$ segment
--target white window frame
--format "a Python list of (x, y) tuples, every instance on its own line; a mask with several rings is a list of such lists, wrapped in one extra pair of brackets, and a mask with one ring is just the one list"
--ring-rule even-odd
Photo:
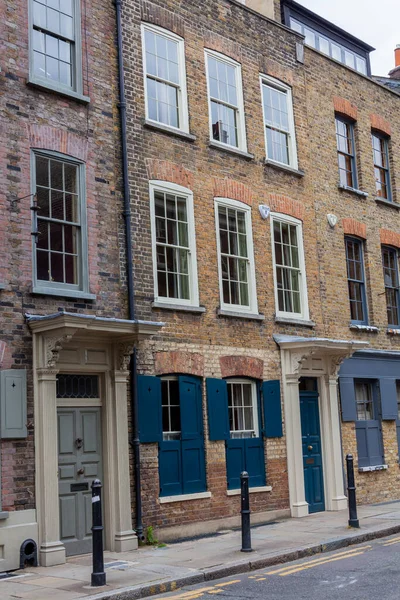
[[(252, 406), (253, 410), (253, 428), (255, 435), (247, 438), (239, 437), (232, 436), (232, 433), (238, 432), (230, 429), (230, 439), (254, 439), (260, 437), (260, 425), (258, 405), (258, 394), (256, 382), (248, 379), (242, 378), (230, 378), (226, 380), (227, 385), (232, 384), (247, 384), (251, 385)], [(229, 401), (228, 403), (228, 412), (229, 410)]]
[[(83, 162), (66, 155), (57, 152), (45, 150), (31, 150), (31, 179), (32, 201), (32, 208), (35, 208), (36, 180), (36, 157), (42, 157), (48, 160), (54, 159), (77, 166), (79, 174), (79, 205), (80, 223), (78, 273), (79, 271), (78, 284), (72, 284), (39, 280), (37, 276), (36, 251), (36, 236), (32, 235), (32, 258), (33, 280), (33, 292), (42, 294), (55, 295), (80, 298), (95, 299), (95, 295), (89, 293), (88, 243), (86, 190), (85, 165)], [(37, 231), (37, 211), (33, 209), (32, 230), (33, 234)]]
[[(298, 168), (298, 161), (296, 140), (294, 114), (293, 109), (293, 100), (291, 87), (267, 75), (260, 74), (260, 81), (261, 99), (263, 119), (264, 129), (264, 136), (266, 153), (266, 157), (268, 161), (279, 165), (288, 166), (297, 170)], [(289, 124), (289, 130), (288, 134), (289, 140), (288, 146), (289, 156), (289, 165), (273, 159), (269, 157), (266, 130), (267, 124), (265, 118), (263, 99), (263, 85), (270, 87), (285, 93), (286, 94), (288, 114)]]
[[(219, 197), (214, 198), (216, 231), (217, 255), (220, 296), (220, 303), (221, 309), (228, 311), (238, 312), (246, 314), (258, 314), (258, 307), (256, 283), (254, 255), (253, 239), (252, 234), (251, 207), (239, 201), (227, 198)], [(234, 304), (225, 304), (223, 297), (222, 270), (221, 263), (221, 253), (218, 210), (218, 206), (224, 206), (245, 212), (246, 235), (247, 239), (248, 257), (249, 266), (248, 271), (249, 306), (245, 306)]]
[[(272, 248), (273, 270), (276, 317), (290, 318), (296, 320), (302, 320), (309, 321), (308, 293), (307, 292), (307, 283), (304, 252), (303, 227), (302, 221), (293, 217), (280, 213), (271, 213), (270, 219), (271, 223), (271, 242)], [(298, 252), (299, 255), (300, 287), (301, 313), (287, 312), (279, 310), (279, 306), (276, 269), (274, 230), (274, 221), (282, 222), (297, 226)]]
[[(154, 289), (154, 300), (158, 303), (163, 303), (167, 305), (178, 305), (192, 307), (199, 307), (199, 300), (196, 247), (193, 194), (191, 190), (180, 185), (158, 180), (151, 180), (149, 184), (151, 225)], [(156, 252), (156, 228), (154, 191), (172, 193), (186, 198), (187, 206), (188, 227), (189, 255), (188, 265), (189, 273), (189, 278), (190, 300), (159, 296), (158, 291), (157, 257)]]
[(33, 55), (33, 33), (34, 29), (33, 20), (33, 0), (28, 0), (29, 45), (29, 82), (54, 91), (83, 100), (89, 101), (88, 97), (83, 95), (82, 59), (81, 8), (81, 0), (73, 0), (74, 10), (74, 43), (72, 46), (72, 70), (71, 77), (72, 85), (68, 86), (45, 77), (40, 77), (34, 74)]
[[(247, 153), (247, 148), (245, 120), (242, 79), (241, 64), (229, 57), (218, 52), (209, 49), (205, 49), (205, 66), (207, 86), (207, 92), (209, 115), (209, 129), (210, 141), (215, 145), (242, 151)], [(237, 127), (238, 145), (234, 146), (223, 142), (219, 140), (214, 140), (212, 128), (212, 117), (211, 100), (209, 80), (209, 76), (208, 57), (211, 56), (218, 60), (226, 63), (235, 68), (237, 96), (238, 97), (237, 114)]]
[[(185, 43), (183, 38), (170, 31), (155, 25), (148, 23), (142, 23), (141, 27), (142, 47), (143, 73), (145, 106), (145, 118), (150, 122), (160, 126), (187, 133), (189, 133), (188, 101), (187, 94), (185, 55)], [(175, 127), (149, 118), (147, 87), (147, 73), (146, 58), (145, 35), (146, 30), (163, 36), (178, 43), (179, 71), (178, 103), (179, 119), (181, 126)]]

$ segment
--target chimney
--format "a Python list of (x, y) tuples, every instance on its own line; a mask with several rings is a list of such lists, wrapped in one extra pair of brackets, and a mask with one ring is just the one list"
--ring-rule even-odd
[(388, 76), (392, 79), (396, 79), (396, 80), (400, 79), (400, 44), (397, 44), (396, 48), (395, 49), (395, 68), (390, 71)]
[(271, 19), (275, 21), (274, 6), (274, 0), (242, 0), (244, 4), (250, 8)]

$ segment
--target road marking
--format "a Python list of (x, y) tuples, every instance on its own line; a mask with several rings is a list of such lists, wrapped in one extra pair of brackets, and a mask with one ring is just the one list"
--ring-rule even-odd
[(212, 590), (207, 593), (209, 594), (216, 594), (223, 593), (224, 590), (222, 589), (218, 589), (216, 590)]
[(383, 542), (383, 546), (389, 546), (394, 545), (400, 543), (400, 539), (396, 540), (392, 540), (388, 542), (384, 543)]
[[(282, 573), (288, 571), (290, 571), (300, 566), (309, 565), (316, 566), (321, 563), (323, 563), (328, 560), (330, 560), (329, 557), (323, 556), (321, 557), (307, 562), (300, 565), (288, 565), (275, 570), (264, 573), (264, 575), (273, 575)], [(350, 557), (355, 553), (366, 550), (373, 546), (369, 545), (361, 548), (355, 548), (351, 550), (341, 552), (334, 555), (334, 557), (344, 557), (342, 558)]]
[(256, 581), (265, 581), (266, 579), (266, 577), (259, 577), (261, 578), (257, 578)]
[(388, 541), (380, 541), (379, 543), (383, 545), (385, 545), (391, 543), (400, 541), (400, 537), (395, 537)]
[(289, 575), (305, 570), (318, 566), (337, 561), (347, 559), (345, 558), (350, 558), (364, 554), (364, 551), (361, 551), (357, 552), (353, 553), (355, 554), (344, 556), (340, 556), (328, 559), (324, 561), (322, 561), (317, 564), (308, 564), (292, 570), (285, 573), (280, 574), (280, 576), (285, 576)]
[(195, 590), (191, 590), (186, 592), (183, 592), (180, 594), (168, 597), (168, 600), (192, 600), (192, 599), (200, 597), (201, 596), (203, 592), (207, 592), (214, 589), (213, 586), (208, 586), (206, 587), (200, 588)]
[(215, 587), (222, 587), (227, 585), (231, 585), (236, 583), (240, 583), (242, 581), (240, 580), (232, 580), (234, 581), (225, 582), (217, 584), (216, 585)]

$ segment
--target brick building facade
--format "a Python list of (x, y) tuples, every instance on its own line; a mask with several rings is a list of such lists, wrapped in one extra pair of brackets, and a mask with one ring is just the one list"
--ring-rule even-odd
[[(20, 545), (27, 539), (34, 539), (42, 566), (65, 561), (64, 541), (72, 541), (76, 534), (59, 522), (59, 493), (66, 511), (77, 508), (71, 505), (71, 485), (82, 486), (84, 497), (90, 498), (90, 483), (96, 473), (103, 476), (110, 505), (106, 545), (113, 550), (136, 547), (130, 513), (127, 408), (127, 358), (141, 326), (128, 322), (124, 267), (119, 258), (124, 252), (120, 182), (121, 177), (117, 104), (118, 94), (115, 7), (99, 2), (42, 2), (18, 0), (2, 4), (0, 85), (1, 89), (0, 112), (1, 145), (0, 152), (0, 373), (1, 377), (0, 494), (0, 571), (18, 568)], [(73, 420), (90, 428), (95, 420), (102, 429), (102, 445), (109, 458), (92, 463), (92, 472), (86, 463), (78, 464), (81, 450), (75, 438), (82, 437), (73, 426), (64, 451), (59, 433)], [(91, 539), (88, 524), (80, 526), (82, 538)], [(59, 389), (62, 378), (71, 387)]]
[(399, 94), (370, 77), (369, 47), (289, 0), (214, 0), (179, 2), (175, 0), (127, 0), (122, 3), (123, 43), (127, 113), (127, 136), (136, 320), (128, 320), (122, 200), (115, 9), (83, 0), (52, 6), (46, 0), (8, 3), (0, 34), (6, 48), (0, 74), (3, 88), (0, 121), (7, 134), (1, 150), (0, 239), (4, 249), (0, 259), (0, 439), (1, 454), (0, 571), (18, 567), (20, 544), (29, 537), (36, 541), (43, 566), (65, 562), (65, 555), (89, 551), (90, 533), (84, 518), (92, 478), (100, 474), (104, 485), (106, 547), (117, 552), (137, 547), (132, 514), (135, 510), (134, 461), (129, 452), (129, 361), (135, 344), (138, 348), (137, 398), (140, 439), (143, 519), (163, 540), (236, 525), (239, 513), (239, 472), (249, 471), (253, 522), (346, 508), (342, 457), (349, 451), (356, 457), (358, 497), (363, 502), (397, 498), (399, 365), (397, 252), (399, 247), (397, 166), (400, 134), (395, 118)]
[[(162, 334), (141, 346), (139, 366), (152, 408), (160, 417), (155, 431), (144, 433), (141, 450), (145, 524), (156, 526), (164, 539), (191, 532), (214, 530), (238, 522), (238, 481), (231, 472), (249, 466), (244, 441), (237, 442), (233, 394), (236, 381), (255, 382), (260, 386), (259, 426), (264, 456), (262, 484), (254, 472), (252, 504), (255, 519), (264, 520), (286, 513), (301, 517), (314, 510), (345, 508), (343, 458), (350, 451), (355, 457), (360, 502), (397, 498), (398, 463), (396, 378), (400, 379), (397, 328), (388, 325), (381, 247), (397, 249), (396, 163), (398, 159), (395, 114), (399, 96), (370, 78), (369, 53), (372, 48), (289, 1), (284, 3), (234, 1), (180, 4), (171, 2), (130, 2), (125, 7), (125, 45), (142, 49), (127, 64), (130, 155), (138, 157), (130, 176), (135, 212), (137, 299), (141, 318), (163, 320)], [(222, 263), (220, 205), (250, 213), (255, 276), (251, 282), (252, 256), (248, 256), (248, 282), (254, 297), (242, 303), (225, 295), (227, 274)], [(185, 473), (184, 416), (176, 432), (171, 424), (171, 396), (178, 398), (186, 375), (199, 382), (202, 392), (202, 425), (197, 433), (205, 444), (197, 459), (203, 460), (205, 474), (199, 469), (196, 493), (185, 493), (191, 484)], [(279, 281), (277, 233), (271, 242), (271, 221), (296, 226), (305, 259), (301, 305), (287, 309), (276, 288), (286, 287)], [(167, 195), (194, 198), (187, 203), (195, 232), (190, 249), (189, 274), (197, 280), (187, 295), (173, 281), (173, 247), (172, 234), (165, 233)], [(350, 310), (345, 240), (365, 244), (365, 313), (360, 320)], [(288, 154), (282, 157), (269, 132), (271, 121), (266, 88), (281, 92), (289, 106), (286, 126)], [(339, 169), (335, 117), (352, 126), (354, 182), (344, 181)], [(388, 151), (390, 174), (391, 196), (375, 182), (371, 131)], [(269, 436), (265, 425), (277, 415), (265, 402), (263, 382), (281, 384), (283, 435), (276, 429)], [(213, 59), (240, 71), (235, 103), (223, 98), (218, 74), (213, 75)], [(184, 59), (182, 78), (172, 78), (158, 53), (165, 39), (177, 44)], [(229, 433), (215, 433), (216, 389), (221, 392), (230, 410)], [(383, 412), (361, 414), (360, 405), (379, 387)], [(162, 86), (173, 87), (176, 115), (162, 114)], [(238, 138), (225, 125), (217, 104), (234, 107)], [(317, 421), (320, 431), (304, 433), (318, 397)], [(314, 42), (299, 24), (301, 18), (310, 29), (315, 22)], [(307, 464), (316, 465), (316, 484), (311, 483)], [(305, 443), (313, 438), (320, 444), (315, 455)], [(243, 444), (239, 460), (232, 459), (232, 448)], [(391, 365), (384, 382), (381, 378), (381, 364)], [(373, 451), (379, 437), (382, 441), (380, 459)], [(338, 386), (338, 374), (342, 364), (343, 385)], [(294, 127), (289, 126), (292, 100)], [(226, 412), (217, 417), (228, 422)], [(173, 292), (165, 283), (169, 276)], [(345, 361), (356, 352), (354, 361)]]

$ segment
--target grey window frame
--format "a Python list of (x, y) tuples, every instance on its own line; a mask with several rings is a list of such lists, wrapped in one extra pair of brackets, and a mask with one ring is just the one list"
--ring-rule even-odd
[[(95, 295), (89, 293), (88, 247), (87, 222), (86, 186), (85, 169), (85, 163), (73, 157), (55, 151), (33, 149), (31, 152), (31, 181), (32, 203), (32, 267), (33, 293), (79, 298), (92, 299), (96, 299)], [(36, 157), (38, 156), (48, 159), (54, 159), (71, 164), (76, 165), (79, 170), (79, 189), (78, 187), (80, 222), (80, 243), (78, 264), (79, 274), (79, 284), (67, 284), (59, 282), (42, 281), (37, 279), (36, 251), (37, 212), (35, 199), (36, 189)]]
[[(349, 187), (353, 189), (357, 189), (358, 187), (357, 166), (356, 159), (356, 151), (354, 129), (355, 123), (339, 114), (335, 114), (335, 126), (336, 142), (338, 159), (339, 179), (339, 185), (342, 187)], [(352, 185), (350, 186), (341, 183), (340, 174), (341, 170), (339, 162), (339, 155), (346, 156), (350, 157), (351, 165)], [(337, 122), (343, 123), (348, 128), (348, 134), (347, 139), (350, 140), (352, 148), (352, 153), (346, 153), (339, 149), (338, 136), (337, 126)]]
[[(346, 268), (346, 273), (348, 284), (348, 293), (350, 308), (350, 318), (351, 316), (351, 302), (352, 300), (350, 294), (350, 282), (360, 285), (361, 300), (364, 319), (360, 320), (351, 319), (352, 324), (368, 325), (368, 309), (366, 291), (366, 281), (364, 261), (364, 243), (361, 239), (350, 236), (345, 236), (345, 246)], [(349, 261), (348, 248), (347, 246), (348, 242), (359, 246), (360, 250), (360, 259), (362, 279), (354, 279), (349, 277)]]
[(395, 266), (396, 286), (386, 285), (385, 278), (384, 279), (385, 292), (386, 308), (388, 313), (388, 304), (387, 291), (390, 290), (394, 293), (396, 298), (397, 306), (391, 308), (397, 308), (397, 318), (398, 324), (392, 323), (388, 320), (388, 326), (393, 328), (400, 329), (400, 294), (399, 271), (399, 253), (397, 249), (391, 246), (383, 245), (381, 249), (382, 251), (382, 261), (383, 273), (385, 276), (385, 268), (383, 262), (383, 255), (385, 251), (392, 254), (394, 258)]
[[(81, 0), (73, 0), (74, 12), (74, 42), (71, 48), (72, 58), (72, 71), (71, 75), (72, 83), (71, 87), (49, 79), (35, 75), (33, 65), (33, 33), (34, 29), (33, 18), (33, 0), (28, 0), (29, 47), (29, 73), (28, 82), (53, 91), (85, 101), (89, 101), (88, 97), (83, 95), (82, 58), (82, 44), (81, 21)], [(62, 40), (62, 36), (58, 36), (51, 34)]]
[[(378, 131), (372, 130), (371, 133), (371, 137), (373, 154), (373, 158), (374, 170), (377, 169), (385, 173), (385, 182), (387, 193), (387, 197), (379, 196), (377, 188), (375, 192), (376, 197), (381, 198), (389, 202), (393, 201), (391, 185), (390, 163), (389, 158), (389, 138)], [(386, 163), (386, 167), (381, 166), (376, 164), (375, 159), (375, 150), (373, 137), (377, 139), (383, 144), (383, 154), (385, 155)], [(375, 184), (377, 181), (375, 176), (375, 178)]]

